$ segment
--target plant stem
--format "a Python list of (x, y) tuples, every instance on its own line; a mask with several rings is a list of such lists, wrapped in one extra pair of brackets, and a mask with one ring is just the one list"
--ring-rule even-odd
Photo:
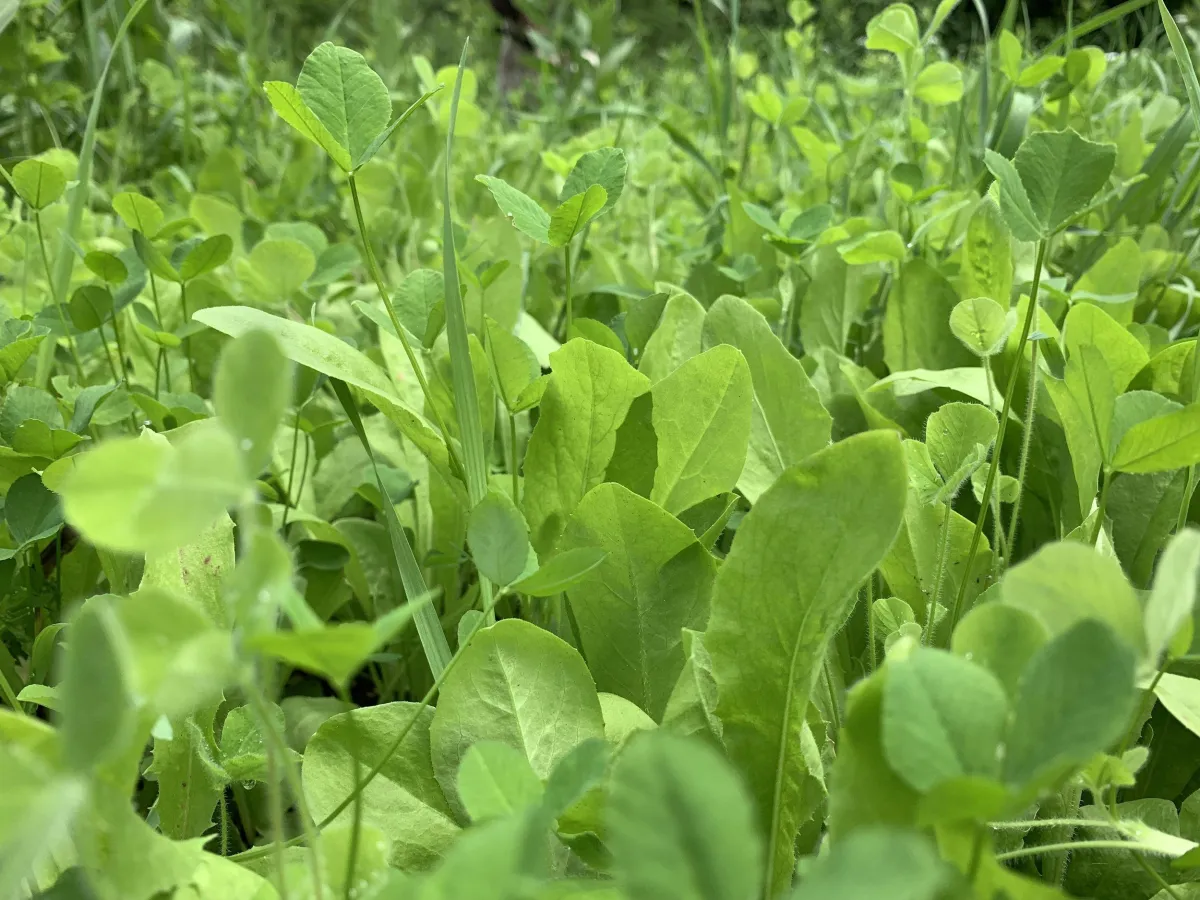
[[(362, 821), (362, 795), (359, 789), (359, 765), (357, 759), (351, 759), (351, 766), (355, 798), (353, 809), (351, 832), (346, 864), (346, 871), (344, 881), (344, 900), (352, 900), (355, 893), (355, 872)], [(349, 695), (344, 685), (337, 685), (337, 692), (340, 699), (349, 707), (354, 708)], [(355, 739), (358, 730), (352, 710), (347, 717), (347, 722), (350, 727), (351, 739)]]
[(564, 247), (565, 285), (565, 321), (563, 333), (563, 341), (565, 342), (570, 339), (570, 335), (573, 316), (572, 272), (570, 248), (569, 244)]
[(6, 701), (14, 710), (23, 715), (28, 715), (22, 704), (17, 700), (17, 696), (4, 674), (3, 671), (0, 671), (0, 693), (2, 693)]
[(997, 432), (997, 436), (980, 505), (980, 510), (973, 532), (960, 584), (949, 619), (947, 633), (947, 643), (961, 615), (967, 587), (988, 511), (997, 473), (1020, 365), (1038, 306), (1038, 297), (1046, 248), (1046, 240), (1038, 241), (1033, 278), (1027, 310), (1016, 350), (1013, 371), (1009, 378)]
[(280, 777), (274, 756), (267, 753), (268, 797), (272, 824), (270, 848), (274, 863), (277, 882), (276, 886), (280, 895), (280, 900), (289, 900), (289, 891), (286, 876), (286, 868), (283, 836), (283, 825), (284, 815)]
[(1014, 501), (1007, 542), (1009, 557), (1005, 562), (1011, 564), (1018, 528), (1024, 484), (1031, 446), (1038, 385), (1038, 364), (1039, 342), (1034, 341), (1031, 347), (1031, 366), (1023, 434), (1017, 478), (1017, 494)]
[[(196, 386), (196, 378), (194, 362), (191, 352), (190, 341), (190, 336), (183, 338), (183, 347), (187, 363), (190, 389), (195, 392)], [(184, 328), (188, 323), (189, 319), (189, 315), (186, 297), (187, 282), (181, 282), (180, 287), (180, 299)]]
[(1074, 841), (1020, 848), (1012, 851), (996, 854), (995, 859), (1002, 862), (1038, 855), (1061, 852), (1065, 853), (1082, 849), (1129, 850), (1135, 852), (1144, 849), (1153, 850), (1132, 840), (1112, 839), (1108, 840)]
[(384, 285), (382, 275), (375, 257), (366, 226), (354, 174), (350, 174), (348, 180), (359, 232), (370, 272), (394, 329), (417, 379), (425, 401), (425, 405), (442, 435), (447, 447), (448, 454), (457, 469), (465, 472), (454, 446), (448, 429), (432, 397), (422, 366), (416, 356), (396, 315), (389, 295)]
[(111, 323), (113, 330), (119, 358), (121, 363), (120, 370), (126, 381), (128, 381), (130, 376), (128, 368), (128, 364), (127, 357), (120, 331), (118, 319), (119, 313), (114, 313)]
[(874, 573), (872, 572), (867, 579), (865, 587), (867, 622), (868, 656), (870, 667), (870, 674), (878, 668), (877, 650), (876, 646), (877, 636), (873, 612), (874, 596)]
[(927, 611), (927, 620), (925, 624), (925, 632), (922, 638), (922, 644), (929, 644), (933, 637), (936, 610), (940, 601), (942, 585), (945, 575), (948, 556), (949, 533), (952, 514), (952, 507), (950, 501), (944, 503), (943, 517), (939, 532), (938, 555), (933, 593)]
[(510, 465), (512, 485), (512, 497), (514, 505), (520, 508), (520, 486), (517, 439), (516, 418), (514, 414), (508, 413), (509, 423)]
[[(999, 491), (993, 491), (992, 498), (993, 534), (993, 547), (992, 562), (990, 568), (991, 577), (995, 579), (999, 573), (999, 565), (1002, 558), (1007, 564), (1008, 556), (1008, 549), (1004, 538)], [(984, 357), (982, 361), (987, 383), (988, 397), (988, 405), (990, 409), (994, 409), (994, 394), (993, 377), (989, 357)]]
[(61, 303), (59, 302), (53, 281), (53, 275), (49, 258), (45, 243), (40, 211), (34, 211), (33, 216), (44, 268), (46, 272), (51, 292), (51, 298), (57, 308), (65, 333), (70, 352), (81, 384), (84, 380), (84, 374), (82, 365), (74, 339), (70, 332), (70, 327)]
[[(169, 365), (165, 365), (165, 352), (161, 345), (155, 344), (158, 348), (155, 371), (155, 397), (158, 398), (160, 391), (160, 372), (165, 371), (166, 388), (170, 392), (172, 388)], [(157, 281), (152, 271), (149, 275), (153, 304), (158, 327), (162, 328), (163, 324), (160, 301), (157, 289)]]
[(1096, 514), (1097, 518), (1090, 537), (1089, 544), (1095, 546), (1102, 532), (1106, 506), (1110, 485), (1113, 478), (1112, 470), (1105, 468)]

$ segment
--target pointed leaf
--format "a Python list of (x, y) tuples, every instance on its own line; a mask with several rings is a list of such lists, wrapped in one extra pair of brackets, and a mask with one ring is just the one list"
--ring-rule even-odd
[(297, 91), (304, 104), (323, 125), (336, 142), (348, 152), (352, 169), (360, 166), (367, 150), (386, 127), (391, 113), (391, 102), (386, 86), (360, 53), (326, 42), (315, 48), (305, 61), (296, 84)]
[(549, 230), (551, 225), (551, 216), (534, 200), (501, 179), (486, 175), (477, 175), (476, 180), (488, 188), (502, 211), (519, 231), (544, 244), (550, 244)]
[(547, 233), (548, 244), (559, 248), (569, 243), (594, 218), (603, 210), (607, 201), (606, 190), (598, 185), (592, 185), (584, 193), (578, 194), (561, 203), (552, 214)]

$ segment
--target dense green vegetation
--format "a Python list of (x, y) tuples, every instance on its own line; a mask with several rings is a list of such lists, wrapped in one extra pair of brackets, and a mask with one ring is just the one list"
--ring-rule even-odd
[[(996, 22), (983, 3), (878, 6), (855, 26), (858, 6), (713, 2), (625, 17), (619, 3), (553, 4), (513, 82), (486, 8), (459, 2), (396, 24), (395, 3), (283, 4), (0, 1), (0, 490), (0, 897), (211, 900), (230, 898), (760, 899), (1184, 900), (1200, 897), (1200, 504), (1200, 306), (1200, 87), (1195, 74), (1196, 20), (1142, 0), (1105, 8), (1073, 3), (1057, 29), (1009, 4)], [(828, 45), (834, 21), (866, 36)]]

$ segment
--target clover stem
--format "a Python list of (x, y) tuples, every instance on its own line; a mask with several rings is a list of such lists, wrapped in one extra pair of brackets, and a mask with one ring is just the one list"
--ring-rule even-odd
[(999, 463), (1020, 365), (1038, 306), (1038, 298), (1047, 243), (1044, 239), (1038, 242), (1028, 306), (1014, 357), (1013, 370), (1008, 380), (994, 447), (978, 515), (969, 546), (962, 577), (948, 622), (947, 643), (961, 615), (968, 583), (990, 505), (990, 501), (999, 468)]
[(458, 471), (465, 472), (454, 446), (448, 429), (432, 397), (421, 363), (417, 358), (397, 317), (373, 251), (363, 214), (354, 174), (350, 173), (348, 180), (360, 238), (362, 242), (369, 270), (396, 334), (418, 381), (426, 405), (446, 444), (448, 453)]
[(570, 247), (569, 243), (564, 247), (565, 285), (565, 320), (563, 336), (564, 342), (569, 340), (573, 316), (572, 272)]
[[(1000, 491), (993, 491), (992, 500), (993, 530), (993, 546), (992, 563), (990, 569), (991, 577), (995, 578), (998, 574), (999, 560), (1008, 558), (1008, 550), (1004, 537), (999, 496)], [(987, 383), (989, 409), (994, 409), (994, 394), (993, 377), (989, 358), (985, 356), (982, 361)]]
[(128, 361), (122, 338), (118, 321), (118, 317), (119, 313), (114, 312), (111, 323), (113, 330), (119, 358), (121, 363), (120, 370), (126, 380), (129, 378)]
[[(183, 338), (183, 347), (187, 363), (189, 380), (189, 384), (192, 391), (196, 390), (196, 378), (194, 361), (192, 356), (190, 342), (190, 336)], [(188, 324), (189, 318), (189, 313), (187, 303), (186, 294), (187, 282), (181, 282), (180, 287), (180, 298), (184, 327)]]
[[(929, 644), (933, 637), (936, 611), (941, 597), (943, 581), (945, 577), (948, 557), (949, 535), (952, 512), (952, 504), (948, 499), (944, 504), (944, 511), (939, 536), (937, 565), (933, 590), (927, 610), (927, 617), (922, 643)], [(963, 573), (964, 581), (967, 573)]]
[(1095, 546), (1103, 529), (1103, 524), (1109, 491), (1113, 475), (1112, 470), (1106, 468), (1104, 474), (1096, 512), (1097, 517), (1090, 536), (1089, 544)]
[(59, 300), (51, 265), (45, 243), (40, 212), (35, 210), (33, 217), (43, 263), (49, 283), (52, 298), (58, 309), (59, 316), (64, 329), (70, 351), (80, 383), (84, 382), (84, 374), (82, 365), (74, 339), (70, 333), (69, 326), (62, 304)]
[(512, 497), (514, 505), (520, 506), (520, 487), (517, 438), (516, 419), (515, 414), (509, 413), (509, 439), (511, 458), (510, 465), (512, 485)]
[[(357, 760), (353, 760), (351, 765), (355, 799), (353, 806), (352, 822), (350, 840), (347, 856), (344, 883), (344, 900), (351, 900), (355, 893), (355, 871), (362, 824), (362, 794), (358, 787), (360, 774)], [(338, 697), (352, 710), (354, 705), (344, 684), (338, 684), (336, 688)], [(356, 738), (358, 729), (352, 712), (347, 717), (347, 723), (350, 729), (352, 740)]]
[(1038, 364), (1039, 342), (1035, 341), (1031, 347), (1031, 365), (1023, 433), (1017, 477), (1017, 493), (1014, 500), (1007, 542), (1008, 556), (1005, 563), (1010, 565), (1018, 529), (1024, 484), (1031, 446), (1038, 385)]
[(873, 613), (874, 597), (874, 571), (867, 577), (865, 588), (865, 594), (867, 621), (868, 656), (870, 664), (870, 672), (874, 672), (878, 666), (877, 649), (876, 645), (877, 637)]
[[(170, 392), (172, 388), (169, 365), (165, 365), (165, 354), (162, 346), (158, 345), (155, 370), (155, 397), (158, 398), (160, 390), (160, 374), (165, 371), (166, 388)], [(162, 317), (156, 279), (153, 272), (149, 272), (149, 277), (156, 320), (158, 327), (162, 328)]]

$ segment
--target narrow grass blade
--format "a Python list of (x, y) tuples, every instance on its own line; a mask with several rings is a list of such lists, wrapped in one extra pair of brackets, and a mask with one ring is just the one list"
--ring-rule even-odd
[(1174, 55), (1181, 70), (1194, 124), (1200, 132), (1200, 85), (1190, 52), (1177, 25), (1163, 0), (1158, 0), (1159, 12)]
[[(360, 416), (348, 386), (340, 380), (330, 379), (335, 393), (355, 430), (370, 460), (377, 482), (385, 515), (385, 520), (399, 577), (410, 603), (428, 595), (429, 591), (411, 545), (390, 501)], [(414, 615), (414, 620), (422, 646), (435, 679), (439, 677), (448, 665), (452, 655), (436, 610), (431, 604), (421, 604)]]

